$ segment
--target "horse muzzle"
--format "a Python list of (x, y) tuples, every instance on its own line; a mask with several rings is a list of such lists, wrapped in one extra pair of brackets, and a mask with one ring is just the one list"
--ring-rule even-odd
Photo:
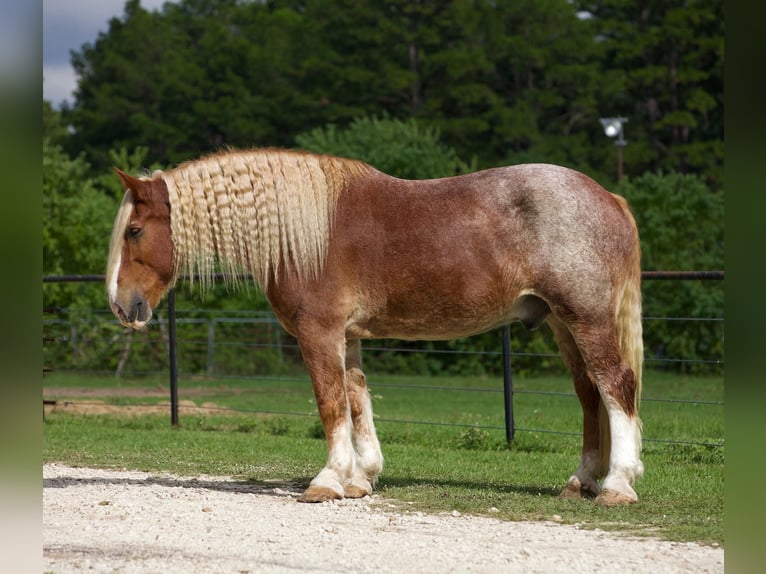
[(122, 325), (134, 329), (142, 329), (147, 325), (152, 316), (152, 309), (146, 300), (138, 294), (133, 294), (126, 305), (116, 300), (110, 300), (110, 306), (113, 313), (119, 320)]

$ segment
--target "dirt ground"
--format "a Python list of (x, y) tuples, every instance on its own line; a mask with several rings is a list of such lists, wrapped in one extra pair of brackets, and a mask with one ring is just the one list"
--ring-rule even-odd
[(493, 573), (515, 571), (527, 573), (572, 572), (720, 573), (724, 571), (724, 551), (720, 548), (634, 537), (558, 524), (553, 516), (550, 522), (508, 522), (456, 513), (432, 515), (412, 510), (406, 503), (373, 497), (312, 505), (296, 502), (297, 490), (280, 482), (268, 487), (243, 483), (220, 477), (182, 478), (166, 474), (74, 468), (58, 464), (46, 464), (43, 468), (43, 571), (63, 574), (72, 572), (169, 573), (385, 573)]
[[(161, 401), (153, 405), (118, 405), (110, 404), (104, 399), (118, 397), (149, 398), (168, 398), (168, 390), (164, 388), (160, 389), (153, 389), (144, 387), (104, 388), (68, 387), (64, 388), (43, 388), (44, 410), (45, 417), (52, 412), (89, 415), (100, 414), (118, 414), (122, 416), (136, 416), (148, 414), (170, 414), (170, 400)], [(210, 415), (212, 409), (221, 414), (229, 410), (210, 402), (205, 402), (199, 405), (189, 398), (178, 402), (179, 415), (204, 414)], [(184, 395), (190, 397), (206, 393), (205, 389), (184, 389)], [(233, 394), (240, 390), (228, 388), (226, 393)]]
[[(122, 416), (136, 416), (150, 414), (166, 414), (170, 416), (170, 404), (168, 400), (154, 405), (117, 405), (106, 403), (105, 401), (92, 399), (76, 400), (66, 399), (68, 400), (58, 400), (54, 403), (44, 404), (44, 415), (46, 416), (52, 413), (65, 413), (86, 415), (107, 414), (116, 414)], [(179, 400), (178, 405), (179, 416), (197, 414), (210, 415), (213, 408), (217, 414), (223, 414), (227, 412), (233, 412), (228, 409), (220, 407), (214, 403), (206, 402), (198, 406), (193, 400)]]

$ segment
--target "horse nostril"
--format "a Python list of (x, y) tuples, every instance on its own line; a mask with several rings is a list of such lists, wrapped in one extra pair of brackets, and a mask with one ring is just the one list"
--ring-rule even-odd
[(120, 306), (120, 305), (115, 302), (114, 301), (111, 305), (111, 309), (114, 315), (119, 319), (124, 320), (125, 318), (125, 314), (123, 310)]

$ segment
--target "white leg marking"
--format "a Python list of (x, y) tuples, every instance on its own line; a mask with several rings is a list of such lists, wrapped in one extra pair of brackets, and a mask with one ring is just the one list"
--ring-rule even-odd
[(343, 485), (349, 477), (353, 476), (355, 464), (355, 455), (352, 443), (351, 420), (350, 413), (347, 408), (345, 421), (336, 427), (331, 438), (328, 442), (329, 447), (327, 462), (325, 466), (310, 483), (313, 486), (324, 487), (332, 490), (342, 497), (344, 493)]
[(614, 490), (637, 500), (637, 496), (632, 488), (633, 482), (643, 474), (644, 468), (640, 459), (641, 441), (641, 430), (638, 416), (629, 417), (619, 406), (607, 404), (611, 436), (610, 468), (602, 486), (606, 489)]
[(383, 467), (383, 457), (373, 420), (372, 407), (369, 393), (365, 390), (365, 396), (362, 401), (362, 412), (358, 418), (353, 437), (353, 444), (356, 455), (356, 464), (355, 475), (352, 479), (352, 484), (365, 490), (371, 492)]

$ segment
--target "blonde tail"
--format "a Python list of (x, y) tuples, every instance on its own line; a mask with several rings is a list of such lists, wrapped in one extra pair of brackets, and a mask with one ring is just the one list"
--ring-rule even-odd
[[(617, 195), (613, 195), (632, 224), (634, 238), (631, 259), (623, 285), (623, 290), (617, 305), (616, 323), (618, 340), (622, 356), (633, 372), (635, 381), (634, 412), (640, 428), (641, 424), (638, 418), (642, 387), (642, 378), (644, 354), (642, 333), (641, 274), (641, 256), (638, 229), (625, 199)], [(599, 421), (601, 466), (605, 473), (609, 467), (609, 457), (611, 449), (611, 436), (607, 411), (602, 399), (600, 403), (598, 417)], [(640, 453), (641, 444), (637, 446)]]

